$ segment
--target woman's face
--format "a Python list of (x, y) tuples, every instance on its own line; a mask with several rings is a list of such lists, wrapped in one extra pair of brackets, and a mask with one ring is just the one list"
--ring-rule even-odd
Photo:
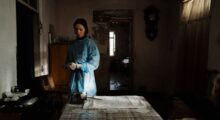
[(85, 29), (83, 25), (81, 24), (76, 24), (74, 28), (74, 31), (77, 37), (77, 38), (81, 38), (85, 36)]

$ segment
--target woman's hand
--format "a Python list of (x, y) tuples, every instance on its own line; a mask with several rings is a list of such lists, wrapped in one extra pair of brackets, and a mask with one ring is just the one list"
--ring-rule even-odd
[(69, 67), (71, 70), (80, 69), (81, 68), (81, 64), (74, 63), (70, 63)]
[(76, 64), (76, 68), (79, 69), (80, 69), (82, 65), (80, 64)]

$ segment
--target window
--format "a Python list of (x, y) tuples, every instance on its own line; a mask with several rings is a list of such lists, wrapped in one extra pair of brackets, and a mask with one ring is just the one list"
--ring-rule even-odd
[(115, 56), (116, 46), (116, 39), (115, 32), (114, 31), (110, 31), (109, 34), (109, 55), (111, 56)]
[(19, 0), (17, 1), (21, 3), (26, 6), (27, 6), (32, 9), (38, 10), (38, 0)]
[(183, 3), (182, 15), (181, 17), (183, 21), (189, 21), (201, 19), (208, 16), (210, 11), (211, 1), (212, 0), (184, 0)]

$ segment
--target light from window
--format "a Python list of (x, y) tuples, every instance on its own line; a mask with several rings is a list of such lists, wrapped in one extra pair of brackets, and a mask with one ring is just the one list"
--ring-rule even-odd
[(114, 31), (110, 31), (109, 34), (109, 54), (110, 56), (114, 56), (115, 54), (116, 48), (116, 44), (115, 40), (116, 42), (115, 32)]
[(211, 0), (185, 0), (183, 1), (182, 16), (181, 14), (182, 21), (191, 21), (200, 19), (208, 16), (210, 13)]

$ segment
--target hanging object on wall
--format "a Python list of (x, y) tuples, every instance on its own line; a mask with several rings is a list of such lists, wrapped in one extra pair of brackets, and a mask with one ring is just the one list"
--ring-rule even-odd
[(157, 37), (158, 29), (159, 13), (159, 10), (154, 6), (152, 5), (148, 7), (144, 10), (145, 29), (145, 31), (146, 37), (148, 37), (150, 41), (154, 40)]

